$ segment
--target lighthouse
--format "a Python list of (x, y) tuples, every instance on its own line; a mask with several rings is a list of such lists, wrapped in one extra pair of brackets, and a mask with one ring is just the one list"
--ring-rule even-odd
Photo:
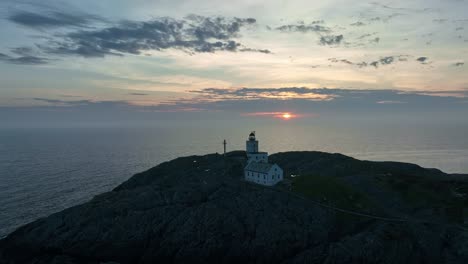
[(248, 139), (246, 142), (247, 165), (244, 169), (244, 174), (245, 180), (259, 184), (270, 186), (274, 185), (283, 180), (283, 170), (276, 164), (272, 164), (268, 163), (268, 152), (259, 152), (259, 144), (257, 138), (256, 140), (255, 131), (252, 131), (249, 135)]
[(258, 151), (258, 140), (256, 140), (255, 133), (255, 131), (252, 131), (249, 136), (247, 141), (246, 142), (246, 149), (247, 153), (257, 153)]
[(268, 153), (266, 152), (259, 152), (259, 145), (258, 141), (255, 136), (255, 131), (252, 131), (249, 135), (248, 139), (246, 142), (246, 155), (247, 153), (248, 162), (252, 161), (257, 162), (268, 163)]

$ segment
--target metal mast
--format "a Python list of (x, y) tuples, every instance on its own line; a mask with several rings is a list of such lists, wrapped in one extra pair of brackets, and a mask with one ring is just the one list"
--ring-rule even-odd
[(225, 139), (224, 139), (223, 143), (224, 149), (224, 157), (226, 154), (226, 145), (227, 143)]

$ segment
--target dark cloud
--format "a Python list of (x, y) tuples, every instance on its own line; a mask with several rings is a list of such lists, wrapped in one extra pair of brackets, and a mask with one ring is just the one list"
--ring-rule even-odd
[(358, 40), (362, 40), (363, 39), (368, 38), (377, 34), (377, 32), (372, 32), (374, 33), (369, 33), (361, 35), (362, 36), (357, 37)]
[(392, 64), (394, 61), (394, 57), (392, 56), (386, 56), (388, 57), (384, 57), (379, 60), (380, 64), (385, 65)]
[(49, 60), (45, 58), (28, 55), (14, 57), (1, 53), (0, 54), (0, 61), (13, 64), (28, 65), (37, 65), (46, 64), (50, 61)]
[(267, 49), (256, 49), (246, 47), (232, 39), (239, 36), (240, 28), (255, 23), (255, 19), (251, 18), (244, 19), (238, 18), (229, 19), (220, 17), (213, 18), (191, 15), (182, 20), (167, 18), (158, 18), (145, 22), (125, 21), (114, 26), (96, 30), (80, 30), (58, 36), (46, 45), (39, 45), (46, 53), (65, 55), (76, 55), (86, 57), (103, 57), (109, 55), (140, 54), (142, 51), (153, 50), (178, 49), (191, 53), (225, 51), (255, 52), (270, 53)]
[(452, 65), (458, 67), (460, 66), (463, 66), (464, 64), (464, 62), (457, 62)]
[(134, 93), (129, 93), (129, 95), (140, 96), (146, 96), (150, 94), (145, 93), (140, 93), (132, 92)]
[(316, 20), (314, 21), (313, 21), (309, 24), (324, 24), (325, 23), (324, 20)]
[(105, 109), (111, 111), (111, 112), (119, 107), (136, 107), (130, 103), (132, 102), (121, 100), (116, 100), (98, 101), (85, 99), (79, 100), (65, 100), (46, 98), (36, 97), (38, 98), (22, 98), (28, 100), (33, 100), (39, 102), (45, 103), (45, 107), (67, 107), (67, 109), (78, 108), (91, 110), (96, 109)]
[(462, 27), (458, 27), (454, 30), (459, 31), (465, 29)]
[(398, 11), (412, 12), (417, 13), (422, 13), (438, 11), (438, 9), (428, 8), (415, 8), (399, 7), (395, 7), (377, 2), (372, 2), (369, 4), (376, 6), (374, 7), (379, 7), (383, 9)]
[(287, 87), (283, 88), (244, 88), (234, 89), (212, 88), (208, 88), (200, 90), (196, 90), (190, 91), (191, 93), (198, 94), (206, 100), (208, 101), (225, 100), (251, 100), (274, 99), (295, 99), (318, 100), (330, 100), (333, 96), (316, 89), (311, 89), (304, 87)]
[[(361, 19), (367, 23), (365, 24), (383, 23), (387, 23), (391, 20), (395, 18), (400, 16), (404, 16), (406, 14), (400, 13), (393, 13), (389, 15), (377, 16), (372, 16), (370, 17), (366, 14), (361, 14)], [(371, 14), (373, 14), (372, 12)]]
[(380, 38), (378, 37), (375, 38), (370, 40), (369, 42), (374, 43), (379, 43), (380, 42)]
[(9, 51), (18, 55), (25, 56), (31, 56), (34, 52), (32, 48), (28, 47), (16, 47), (18, 48), (13, 48)]
[(273, 53), (269, 50), (267, 49), (258, 49), (246, 48), (242, 48), (237, 51), (244, 52), (257, 52), (262, 53), (269, 54)]
[(330, 35), (328, 36), (321, 36), (320, 39), (319, 44), (322, 45), (336, 45), (340, 44), (343, 40), (343, 35)]
[(347, 64), (353, 65), (354, 63), (346, 59), (341, 59), (332, 58), (328, 59), (330, 62), (337, 63), (339, 62)]
[(369, 62), (361, 61), (363, 62), (353, 62), (346, 59), (342, 59), (330, 58), (329, 61), (335, 63), (344, 63), (350, 65), (354, 65), (360, 68), (361, 68), (369, 66), (374, 66), (372, 67), (377, 68), (381, 65), (383, 66), (392, 64), (396, 62), (397, 61), (407, 61), (408, 55), (398, 55), (396, 56), (388, 56), (382, 57), (377, 60)]
[(41, 98), (32, 98), (33, 100), (42, 102), (47, 103), (52, 105), (61, 106), (73, 106), (88, 105), (94, 102), (91, 101), (89, 100), (76, 100), (72, 101), (55, 99)]
[(377, 68), (378, 68), (378, 61), (374, 61), (370, 63), (369, 64), (369, 65), (374, 67)]
[(364, 23), (359, 21), (351, 24), (349, 25), (353, 26), (363, 26), (366, 24)]
[(307, 24), (301, 24), (301, 23), (293, 25), (283, 25), (276, 28), (275, 29), (282, 32), (299, 32), (304, 33), (311, 32), (326, 33), (331, 32), (331, 29), (327, 27), (320, 25), (317, 24), (319, 23), (313, 23), (318, 21), (315, 21), (310, 24), (306, 25)]
[(428, 58), (426, 57), (419, 57), (415, 60), (423, 64), (427, 62)]
[(20, 11), (13, 14), (8, 17), (9, 20), (15, 23), (25, 26), (38, 29), (41, 28), (68, 27), (72, 26), (77, 27), (82, 27), (94, 22), (98, 21), (102, 21), (102, 19), (96, 16), (84, 14), (79, 15), (77, 14), (68, 14), (57, 12), (52, 12), (44, 14), (33, 13), (33, 12)]
[(367, 67), (368, 65), (368, 63), (366, 62), (362, 62), (354, 64), (356, 65), (360, 68)]

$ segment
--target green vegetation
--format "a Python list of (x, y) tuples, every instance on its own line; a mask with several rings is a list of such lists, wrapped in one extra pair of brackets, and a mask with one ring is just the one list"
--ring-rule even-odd
[[(360, 192), (343, 182), (339, 178), (331, 176), (311, 175), (303, 175), (292, 178), (292, 191), (318, 202), (343, 209), (363, 213), (375, 213), (377, 208), (373, 202), (364, 194)], [(342, 220), (359, 219), (362, 217), (357, 217), (349, 214), (337, 212), (337, 220)]]
[(405, 202), (416, 210), (423, 208), (430, 208), (437, 214), (445, 217), (448, 221), (456, 223), (463, 223), (464, 219), (464, 211), (467, 205), (468, 189), (466, 184), (462, 183), (433, 181), (422, 177), (407, 175), (392, 175), (392, 177), (388, 179), (387, 186), (388, 186), (399, 193)]

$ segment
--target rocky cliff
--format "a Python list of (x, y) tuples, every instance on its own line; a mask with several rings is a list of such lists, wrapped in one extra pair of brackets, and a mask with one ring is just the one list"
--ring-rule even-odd
[(360, 161), (343, 155), (314, 152), (291, 152), (272, 155), (269, 159), (284, 168), (287, 179), (271, 189), (242, 181), (245, 152), (232, 152), (226, 157), (217, 154), (179, 158), (135, 175), (112, 191), (97, 196), (87, 203), (73, 207), (21, 227), (0, 242), (0, 263), (261, 263), (468, 263), (468, 233), (464, 224), (468, 186), (463, 175), (449, 175), (434, 169), (424, 169), (415, 165), (401, 163)]

